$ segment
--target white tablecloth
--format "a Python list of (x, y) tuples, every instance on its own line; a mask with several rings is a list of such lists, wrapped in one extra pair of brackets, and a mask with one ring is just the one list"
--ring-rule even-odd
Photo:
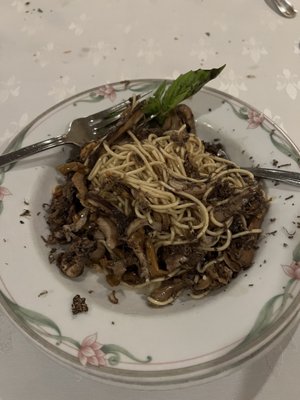
[[(190, 69), (215, 67), (227, 63), (226, 69), (211, 85), (246, 101), (270, 116), (300, 145), (299, 127), (300, 123), (299, 103), (300, 95), (300, 15), (290, 20), (279, 16), (262, 0), (67, 0), (0, 0), (0, 101), (1, 119), (0, 150), (31, 119), (57, 102), (75, 93), (104, 83), (134, 78), (173, 78)], [(58, 364), (34, 347), (0, 310), (0, 400), (70, 399), (74, 400), (91, 399), (186, 399), (239, 400), (295, 400), (299, 398), (300, 332), (299, 328), (292, 339), (284, 342), (259, 360), (229, 376), (201, 386), (172, 392), (133, 392), (104, 385), (84, 377)], [(300, 8), (300, 0), (293, 0), (296, 7)]]

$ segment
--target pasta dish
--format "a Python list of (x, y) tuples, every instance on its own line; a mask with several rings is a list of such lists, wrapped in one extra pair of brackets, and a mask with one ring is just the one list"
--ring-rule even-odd
[(268, 200), (263, 189), (251, 173), (217, 154), (219, 143), (206, 143), (197, 135), (192, 111), (186, 105), (180, 104), (168, 116), (162, 125), (146, 118), (142, 110), (142, 103), (133, 99), (132, 103), (124, 113), (113, 134), (106, 139), (89, 143), (82, 148), (79, 157), (59, 167), (59, 171), (66, 176), (64, 183), (56, 187), (46, 217), (51, 232), (46, 243), (59, 249), (51, 250), (51, 259), (66, 276), (75, 278), (90, 268), (105, 274), (106, 280), (110, 286), (115, 287), (121, 284), (136, 288), (144, 287), (148, 303), (155, 306), (162, 306), (172, 303), (183, 292), (195, 298), (201, 298), (212, 290), (225, 286), (243, 270), (251, 266), (261, 229), (261, 225), (268, 206)]

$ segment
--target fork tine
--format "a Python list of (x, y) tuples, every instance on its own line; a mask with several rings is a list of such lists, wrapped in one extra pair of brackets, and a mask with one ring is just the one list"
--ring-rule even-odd
[[(131, 103), (131, 100), (129, 99), (126, 100), (112, 107), (108, 110), (110, 115), (110, 113), (112, 113), (116, 112), (121, 109), (123, 108), (123, 104), (127, 104), (126, 105)], [(142, 94), (137, 95), (136, 98), (138, 100), (142, 99), (147, 96), (147, 95), (151, 93), (151, 91), (149, 91)]]
[[(117, 112), (120, 113), (131, 103), (131, 99), (127, 99), (115, 105), (104, 110), (98, 112), (87, 117), (88, 119), (92, 124), (97, 123), (97, 121), (111, 116), (111, 114), (113, 114)], [(149, 91), (137, 96), (137, 99), (141, 99), (145, 97), (151, 93), (151, 91)], [(119, 113), (118, 118), (120, 115)]]
[[(90, 120), (90, 125), (95, 128), (93, 129), (95, 130), (100, 130), (107, 127), (117, 121), (118, 121), (121, 115), (123, 110), (125, 109), (123, 105), (123, 107), (120, 106), (125, 102), (121, 102), (123, 103), (120, 103), (114, 107), (114, 112), (110, 112), (106, 117), (96, 120), (96, 118), (92, 123)], [(140, 99), (144, 97), (150, 93), (150, 91), (139, 96), (138, 99)], [(148, 118), (149, 122), (154, 116), (152, 116)], [(126, 102), (130, 102), (128, 99)]]
[(92, 128), (93, 126), (94, 131), (100, 130), (107, 127), (120, 119), (121, 113), (119, 113), (109, 118), (103, 119), (96, 122), (94, 123), (96, 124), (91, 124)]
[[(118, 112), (120, 113), (113, 115), (112, 114), (110, 118), (106, 117), (108, 118), (101, 119), (92, 124), (90, 124), (93, 128), (95, 132), (102, 129), (109, 129), (109, 126), (118, 121), (120, 118), (122, 114), (122, 112)], [(142, 125), (150, 121), (157, 116), (153, 114), (144, 121), (137, 126), (144, 126)]]
[(102, 120), (110, 116), (111, 114), (116, 112), (117, 111), (121, 111), (125, 110), (126, 106), (127, 106), (130, 104), (129, 100), (124, 100), (126, 101), (123, 101), (117, 105), (111, 107), (88, 116), (87, 118), (90, 124), (92, 124), (92, 125), (96, 123), (100, 120)]

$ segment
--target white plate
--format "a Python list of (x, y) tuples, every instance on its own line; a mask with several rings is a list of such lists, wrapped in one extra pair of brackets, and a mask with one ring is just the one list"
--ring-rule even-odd
[[(110, 291), (101, 276), (90, 272), (74, 281), (64, 277), (55, 266), (48, 263), (48, 251), (41, 237), (48, 235), (44, 216), (43, 203), (49, 203), (52, 191), (59, 178), (54, 167), (65, 161), (69, 152), (67, 148), (60, 147), (20, 162), (0, 175), (0, 218), (1, 228), (0, 239), (1, 253), (0, 276), (1, 303), (14, 322), (41, 348), (56, 359), (108, 382), (142, 387), (149, 386), (175, 386), (213, 376), (240, 364), (268, 345), (290, 325), (299, 309), (300, 250), (299, 241), (300, 212), (299, 207), (300, 191), (294, 187), (266, 182), (267, 190), (273, 201), (263, 226), (264, 232), (252, 267), (240, 275), (225, 289), (200, 300), (177, 300), (174, 305), (159, 309), (149, 308), (141, 295), (124, 288), (116, 289), (120, 304), (112, 305), (106, 297)], [(281, 129), (254, 108), (230, 96), (215, 90), (206, 88), (187, 102), (193, 109), (200, 137), (206, 140), (220, 138), (234, 161), (244, 166), (257, 165), (271, 168), (273, 159), (278, 160), (278, 165), (289, 164), (285, 169), (297, 170), (300, 156), (298, 150)], [(9, 148), (12, 149), (63, 133), (71, 119), (93, 113), (130, 96), (156, 87), (161, 81), (153, 80), (124, 81), (88, 90), (60, 103), (37, 118), (19, 134)], [(72, 299), (77, 293), (86, 298), (90, 312), (73, 316), (71, 312)], [(30, 216), (20, 216), (24, 210), (30, 210)]]

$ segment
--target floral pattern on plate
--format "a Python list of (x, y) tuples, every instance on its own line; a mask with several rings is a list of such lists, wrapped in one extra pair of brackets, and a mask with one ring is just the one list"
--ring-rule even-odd
[[(36, 333), (46, 338), (54, 340), (56, 345), (59, 346), (65, 345), (67, 351), (71, 351), (77, 357), (79, 362), (84, 366), (89, 364), (97, 367), (106, 365), (115, 366), (119, 364), (122, 355), (137, 363), (148, 363), (152, 361), (152, 356), (147, 356), (145, 360), (139, 359), (122, 347), (114, 344), (102, 344), (97, 341), (97, 333), (95, 333), (86, 337), (80, 342), (70, 337), (62, 335), (61, 329), (59, 327), (54, 321), (44, 315), (32, 310), (30, 310), (19, 305), (6, 295), (0, 290), (0, 293), (10, 307), (18, 318)], [(2, 284), (5, 288), (5, 285), (0, 275), (0, 280)]]

